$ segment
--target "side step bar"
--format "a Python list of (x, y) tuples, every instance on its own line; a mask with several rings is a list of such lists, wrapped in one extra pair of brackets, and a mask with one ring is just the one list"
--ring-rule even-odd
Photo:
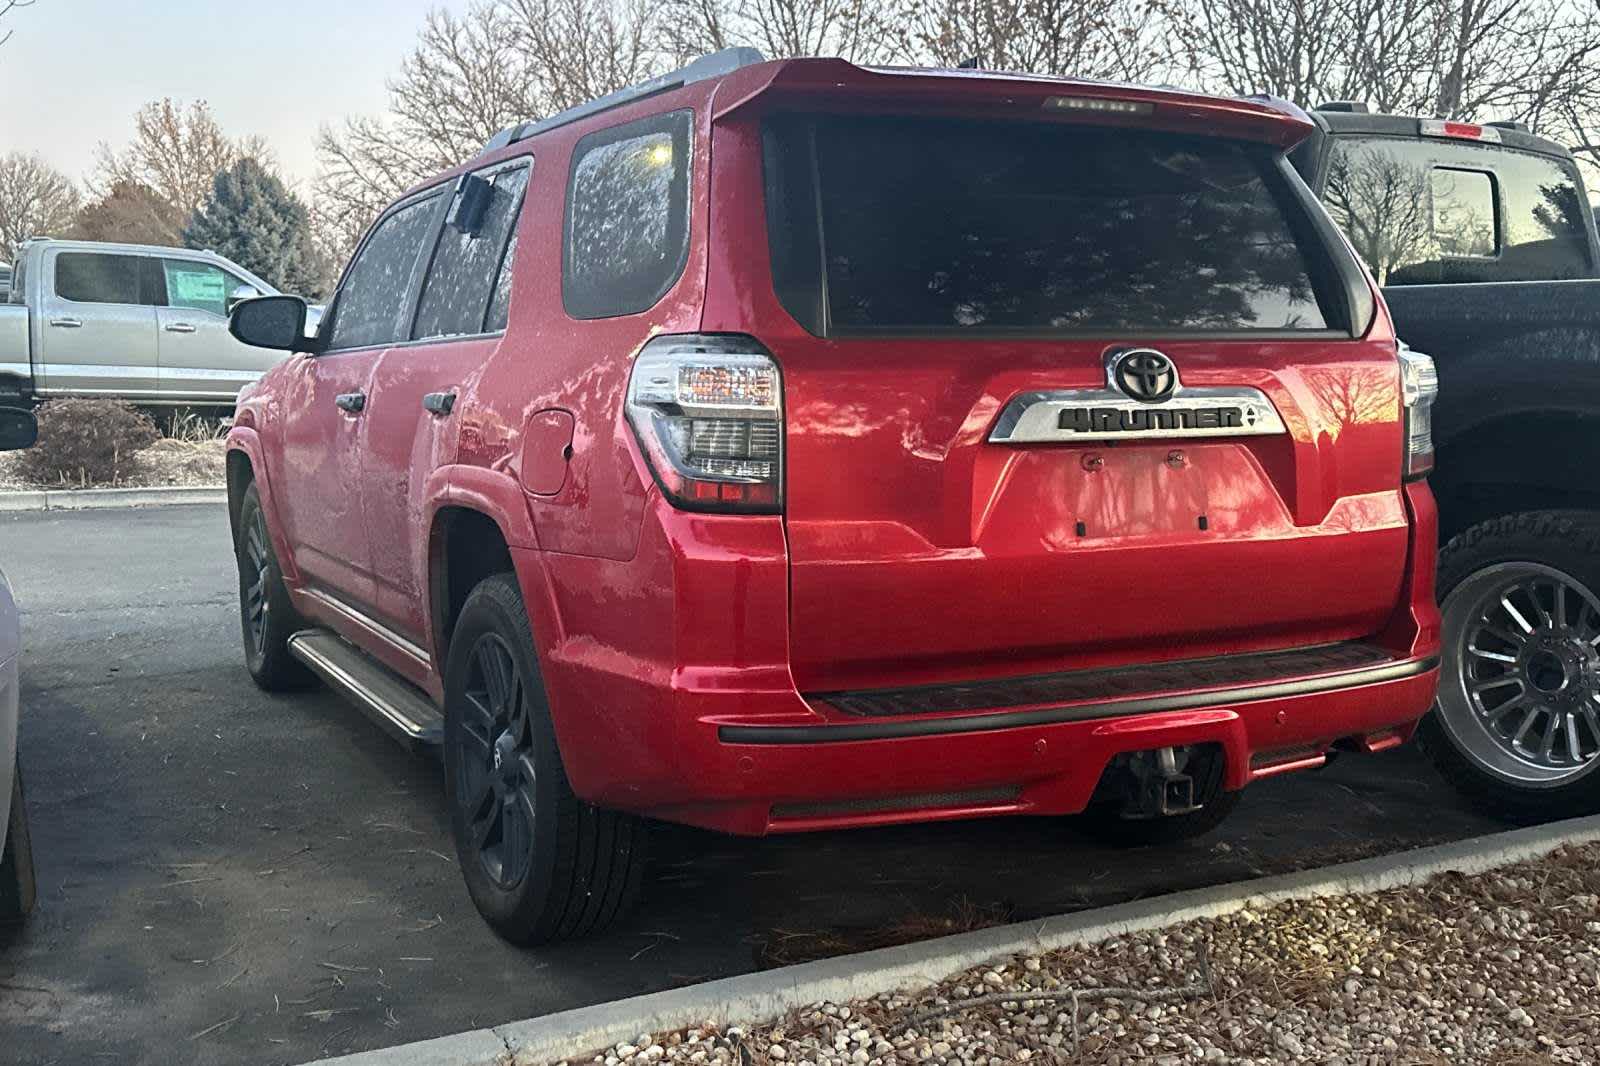
[(443, 717), (430, 699), (422, 692), (367, 655), (328, 630), (315, 628), (301, 631), (290, 636), (287, 647), (292, 655), (404, 744), (412, 749), (441, 746), (443, 739)]

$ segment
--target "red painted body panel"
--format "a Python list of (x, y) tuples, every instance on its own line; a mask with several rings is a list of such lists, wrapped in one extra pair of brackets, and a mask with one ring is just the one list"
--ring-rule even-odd
[[(1325, 692), (1159, 714), (888, 740), (781, 744), (726, 743), (720, 728), (842, 724), (843, 716), (806, 692), (970, 680), (1366, 640), (1410, 661), (1437, 655), (1438, 616), (1433, 604), (1435, 513), (1425, 484), (1402, 484), (1398, 371), (1385, 312), (1362, 339), (1184, 340), (1159, 344), (1180, 365), (1185, 385), (1255, 385), (1278, 407), (1288, 434), (1235, 440), (1014, 447), (986, 441), (999, 409), (1020, 391), (1101, 386), (1108, 339), (1088, 340), (819, 340), (785, 313), (772, 289), (762, 196), (759, 118), (769, 98), (803, 97), (808, 107), (1034, 113), (1051, 93), (1132, 95), (1165, 102), (1155, 124), (1294, 144), (1308, 124), (1265, 105), (1056, 81), (883, 74), (821, 61), (757, 66), (562, 127), (479, 161), (533, 155), (508, 327), (505, 335), (284, 361), (245, 398), (230, 442), (256, 469), (296, 605), (440, 698), (444, 634), (433, 632), (433, 542), (442, 508), (472, 509), (491, 518), (506, 540), (525, 597), (563, 758), (575, 792), (594, 803), (748, 834), (992, 813), (1062, 814), (1082, 809), (1113, 754), (1175, 744), (1220, 743), (1227, 754), (1227, 786), (1314, 761), (1335, 741), (1379, 749), (1406, 735), (1431, 701), (1434, 673)], [(653, 334), (697, 331), (752, 334), (770, 350), (783, 375), (787, 458), (784, 515), (708, 515), (676, 510), (658, 491), (622, 411), (632, 358)], [(559, 253), (572, 144), (593, 130), (679, 107), (695, 110), (689, 256), (683, 275), (650, 311), (579, 322), (562, 309)], [(340, 416), (331, 396), (360, 387), (370, 395), (361, 419)], [(448, 418), (422, 411), (422, 394), (455, 391)]]

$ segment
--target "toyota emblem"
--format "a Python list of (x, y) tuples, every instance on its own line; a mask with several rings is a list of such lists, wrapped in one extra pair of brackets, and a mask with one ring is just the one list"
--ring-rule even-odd
[(1135, 348), (1118, 353), (1114, 358), (1111, 377), (1116, 387), (1131, 398), (1146, 403), (1160, 403), (1170, 398), (1176, 390), (1178, 381), (1176, 370), (1171, 360), (1159, 351), (1147, 348)]

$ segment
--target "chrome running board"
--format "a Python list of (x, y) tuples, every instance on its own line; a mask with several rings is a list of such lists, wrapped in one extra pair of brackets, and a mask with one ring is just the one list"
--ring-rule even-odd
[(443, 716), (424, 693), (357, 648), (326, 629), (308, 629), (292, 634), (287, 643), (290, 653), (402, 743), (411, 748), (435, 747), (443, 743)]

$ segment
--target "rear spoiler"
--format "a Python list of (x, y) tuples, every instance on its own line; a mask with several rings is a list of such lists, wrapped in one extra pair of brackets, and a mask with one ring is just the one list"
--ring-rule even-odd
[[(734, 114), (763, 97), (774, 96), (810, 107), (845, 106), (915, 111), (934, 110), (1015, 120), (1056, 116), (1068, 111), (1075, 121), (1108, 122), (1265, 142), (1287, 151), (1317, 129), (1311, 117), (1293, 104), (1269, 97), (1225, 98), (1177, 90), (1070, 78), (971, 70), (862, 67), (840, 59), (796, 59), (747, 66), (728, 74), (717, 88), (712, 105), (712, 121)], [(1123, 109), (1096, 110), (1090, 101), (1132, 105)], [(1083, 102), (1075, 106), (1062, 106), (1060, 101)]]

